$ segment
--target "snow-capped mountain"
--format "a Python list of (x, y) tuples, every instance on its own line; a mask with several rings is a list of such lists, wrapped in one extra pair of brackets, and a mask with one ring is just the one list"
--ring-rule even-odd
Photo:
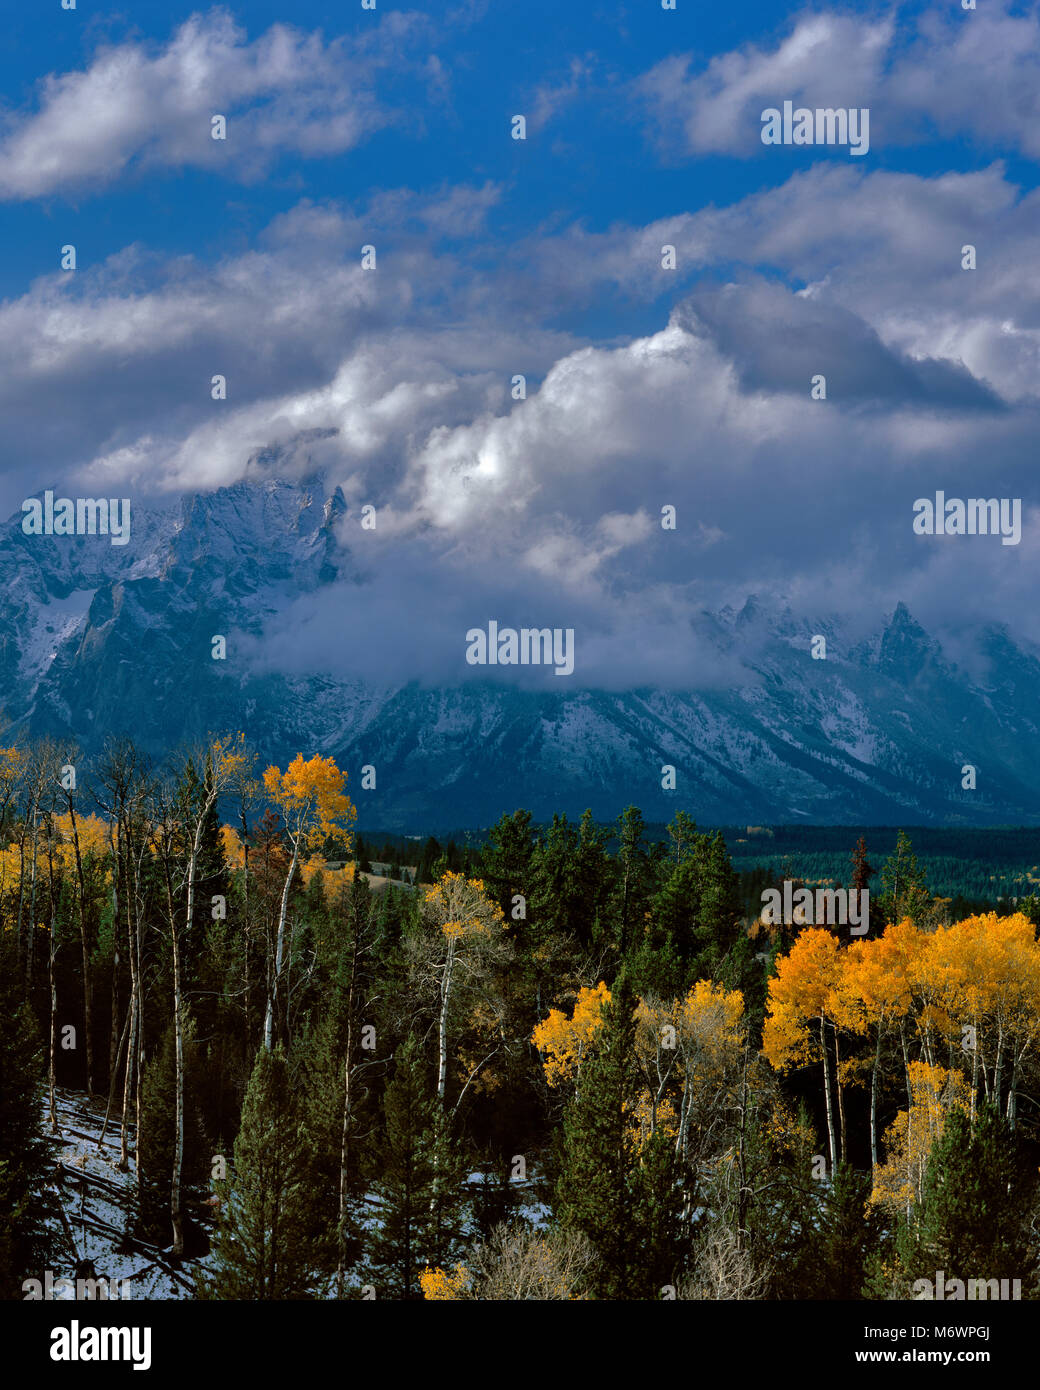
[[(249, 481), (185, 500), (178, 508), (134, 513), (131, 543), (120, 547), (95, 536), (25, 536), (19, 513), (0, 529), (0, 676), (4, 714), (21, 732), (73, 737), (88, 756), (110, 735), (129, 733), (155, 756), (208, 731), (242, 729), (265, 759), (283, 764), (297, 752), (331, 754), (347, 771), (364, 827), (424, 831), (460, 825), (486, 825), (504, 811), (525, 805), (540, 819), (557, 810), (611, 817), (632, 801), (651, 819), (665, 819), (682, 806), (704, 823), (774, 822), (999, 824), (1040, 822), (1038, 711), (1040, 660), (997, 625), (975, 634), (970, 676), (900, 604), (867, 641), (848, 642), (837, 621), (796, 617), (782, 604), (751, 598), (739, 609), (702, 614), (695, 636), (746, 676), (722, 689), (601, 691), (578, 688), (542, 691), (477, 680), (432, 689), (416, 681), (380, 687), (365, 681), (267, 670), (212, 659), (213, 635), (235, 633), (254, 639), (295, 600), (337, 582), (364, 603), (364, 582), (336, 531), (347, 504), (317, 478), (301, 482)], [(377, 769), (376, 790), (362, 790), (360, 771), (368, 763)], [(827, 637), (827, 659), (812, 659), (811, 638)], [(977, 768), (976, 790), (962, 788), (962, 767)], [(676, 769), (676, 790), (662, 791), (663, 766)]]

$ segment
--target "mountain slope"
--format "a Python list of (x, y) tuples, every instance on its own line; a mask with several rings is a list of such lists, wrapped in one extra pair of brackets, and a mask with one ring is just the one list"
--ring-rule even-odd
[[(0, 620), (0, 676), (5, 714), (21, 732), (74, 738), (89, 756), (108, 736), (128, 732), (157, 757), (183, 739), (222, 729), (243, 729), (265, 759), (281, 763), (299, 751), (331, 754), (346, 768), (366, 826), (421, 831), (462, 824), (486, 825), (503, 811), (526, 805), (541, 819), (556, 810), (610, 817), (630, 801), (658, 820), (682, 805), (705, 823), (805, 819), (825, 823), (1038, 823), (1040, 809), (1032, 793), (1040, 770), (1037, 712), (1040, 660), (997, 625), (974, 634), (980, 677), (969, 678), (901, 604), (867, 642), (846, 642), (839, 622), (821, 615), (809, 622), (778, 603), (750, 597), (741, 609), (701, 614), (696, 635), (744, 673), (725, 689), (600, 691), (577, 686), (543, 692), (480, 679), (434, 690), (415, 682), (385, 687), (329, 677), (244, 669), (240, 662), (212, 660), (212, 639), (233, 632), (261, 640), (266, 624), (295, 600), (334, 584), (356, 586), (357, 602), (364, 604), (364, 584), (336, 533), (346, 503), (316, 478), (302, 482), (250, 481), (186, 500), (179, 508), (134, 515), (131, 544), (119, 548), (94, 537), (23, 537), (18, 515), (0, 530), (0, 583), (7, 598)], [(811, 659), (810, 637), (827, 636), (827, 660)], [(964, 764), (977, 767), (977, 791), (961, 790)], [(360, 789), (363, 764), (377, 768), (377, 789)], [(676, 767), (676, 791), (661, 791), (661, 768)]]

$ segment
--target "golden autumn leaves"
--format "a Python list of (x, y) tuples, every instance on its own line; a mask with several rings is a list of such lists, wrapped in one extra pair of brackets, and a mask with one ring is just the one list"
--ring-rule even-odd
[[(692, 1116), (735, 1086), (746, 1039), (743, 998), (739, 990), (730, 991), (707, 979), (694, 984), (685, 998), (668, 1001), (640, 999), (635, 1010), (635, 1046), (642, 1086), (630, 1112), (640, 1145), (660, 1128), (684, 1157)], [(550, 1086), (577, 1085), (581, 1067), (603, 1022), (602, 1006), (612, 998), (608, 987), (602, 983), (579, 989), (571, 1017), (554, 1008), (534, 1031), (531, 1041), (542, 1055), (545, 1077)]]
[[(1035, 1062), (1040, 1034), (1040, 949), (1032, 922), (1022, 914), (1001, 917), (989, 912), (926, 933), (908, 920), (889, 926), (882, 936), (842, 946), (834, 935), (819, 928), (801, 931), (770, 984), (768, 1009), (763, 1038), (763, 1054), (778, 1071), (812, 1063), (822, 1066), (832, 1161), (835, 1156), (831, 1067), (833, 1063), (844, 1153), (843, 1085), (858, 1081), (865, 1067), (869, 1071), (871, 1090), (871, 1134), (876, 1200), (903, 1205), (919, 1194), (928, 1153), (951, 1108), (959, 1106), (973, 1116), (980, 1097), (993, 1102), (1013, 1118), (1024, 1077)], [(891, 1068), (902, 1075), (908, 1104), (885, 1134), (886, 1164), (879, 1165), (876, 1128), (876, 1097)], [(841, 1040), (854, 1047), (866, 1039), (869, 1056), (842, 1059)]]
[(339, 769), (332, 758), (323, 758), (317, 755), (306, 761), (298, 753), (284, 772), (272, 764), (263, 774), (263, 787), (268, 798), (281, 813), (291, 838), (300, 842), (300, 847), (317, 848), (334, 832), (345, 833), (356, 818), (356, 809), (343, 791), (347, 775)]

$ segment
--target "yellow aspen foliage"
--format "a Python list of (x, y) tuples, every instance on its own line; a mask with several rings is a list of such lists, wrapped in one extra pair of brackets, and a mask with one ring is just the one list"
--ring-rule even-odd
[(419, 1274), (419, 1281), (424, 1299), (432, 1301), (457, 1301), (466, 1299), (471, 1278), (464, 1266), (457, 1266), (452, 1273), (442, 1268), (426, 1266)]
[(915, 1202), (920, 1200), (928, 1158), (934, 1143), (941, 1136), (947, 1115), (956, 1107), (967, 1111), (969, 1104), (969, 1087), (962, 1072), (912, 1061), (909, 1068), (912, 1102), (910, 1110), (900, 1111), (884, 1136), (887, 1161), (875, 1171), (871, 1201), (905, 1211)]
[[(110, 852), (109, 825), (105, 820), (92, 814), (76, 816), (76, 830), (78, 834), (81, 856), (85, 858), (89, 854), (93, 854), (98, 860)], [(62, 863), (74, 863), (72, 815), (66, 813), (56, 813), (52, 818), (58, 838), (63, 847), (68, 846), (73, 857), (70, 859), (62, 852)]]
[(911, 973), (922, 946), (922, 935), (908, 918), (899, 924), (889, 925), (882, 936), (855, 941), (845, 951), (833, 1001), (835, 1021), (842, 1027), (858, 1034), (894, 1025), (907, 1016), (912, 1007)]
[(495, 928), (504, 929), (504, 915), (499, 905), (487, 898), (483, 881), (478, 879), (466, 879), (462, 873), (449, 871), (444, 874), (437, 884), (431, 886), (424, 895), (424, 917), (439, 928), (440, 932), (448, 939), (478, 935), (491, 936)]
[(0, 850), (0, 894), (10, 892), (17, 892), (19, 884), (20, 866), (21, 868), (19, 852), (16, 847), (11, 846)]
[(1031, 921), (1021, 913), (1001, 917), (990, 913), (970, 917), (934, 932), (917, 962), (914, 981), (919, 1003), (918, 1027), (927, 1061), (934, 1061), (933, 1049), (935, 1040), (959, 1046), (964, 1029), (969, 1028), (973, 1093), (979, 1083), (999, 1095), (1009, 1080), (1020, 1075), (1025, 1059), (1036, 1051), (1040, 1002), (1040, 950)]
[(347, 775), (339, 769), (332, 758), (323, 758), (317, 755), (307, 761), (299, 753), (284, 772), (273, 765), (267, 768), (263, 776), (264, 792), (281, 811), (290, 834), (294, 840), (301, 834), (308, 847), (320, 848), (329, 834), (337, 833), (344, 838), (349, 850), (350, 841), (346, 831), (356, 818), (356, 809), (343, 790)]
[(819, 1044), (811, 1023), (822, 1018), (833, 1018), (838, 1002), (835, 996), (841, 973), (841, 947), (832, 933), (822, 928), (804, 929), (795, 940), (788, 955), (777, 962), (777, 975), (769, 983), (768, 1010), (763, 1032), (763, 1054), (778, 1071), (805, 1064), (819, 1057)]
[(221, 828), (220, 833), (222, 847), (225, 860), (231, 870), (242, 870), (245, 866), (245, 849), (242, 841), (234, 827), (225, 823)]
[(700, 980), (693, 986), (677, 1011), (678, 1035), (686, 1043), (682, 1048), (684, 1063), (695, 1082), (717, 1080), (740, 1059), (744, 1044), (744, 999), (740, 990), (729, 991), (710, 980)]
[(314, 854), (301, 866), (300, 873), (304, 885), (309, 887), (316, 874), (320, 874), (322, 878), (323, 895), (326, 901), (332, 901), (341, 888), (353, 882), (355, 871), (354, 863), (349, 862), (336, 869), (329, 868), (322, 855)]
[[(75, 816), (75, 832), (78, 837), (81, 860), (85, 862), (92, 857), (95, 863), (96, 884), (103, 885), (111, 880), (110, 867), (106, 859), (110, 852), (109, 828), (108, 823), (100, 817), (91, 814)], [(68, 813), (54, 813), (53, 820), (55, 838), (53, 854), (55, 862), (67, 873), (72, 874), (76, 868), (75, 848), (72, 816)]]
[(637, 1147), (642, 1148), (656, 1131), (660, 1131), (673, 1142), (678, 1138), (680, 1118), (671, 1099), (667, 1097), (654, 1104), (649, 1088), (644, 1088), (631, 1110), (631, 1131)]
[(574, 1080), (593, 1036), (602, 1023), (602, 1006), (611, 999), (609, 988), (602, 981), (593, 987), (579, 989), (573, 1012), (570, 1018), (559, 1009), (552, 1009), (546, 1019), (536, 1027), (532, 1035), (532, 1042), (543, 1058), (543, 1066), (547, 1083), (551, 1086)]

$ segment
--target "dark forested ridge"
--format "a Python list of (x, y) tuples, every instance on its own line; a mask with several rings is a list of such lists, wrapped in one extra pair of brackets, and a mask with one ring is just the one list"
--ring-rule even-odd
[[(1009, 909), (1040, 891), (1040, 831), (1033, 827), (937, 828), (933, 826), (814, 826), (801, 824), (761, 826), (702, 826), (703, 831), (722, 834), (748, 907), (765, 882), (784, 875), (812, 882), (847, 882), (850, 847), (862, 836), (871, 857), (879, 863), (894, 852), (901, 829), (910, 836), (929, 886), (936, 895), (950, 899), (954, 911), (1000, 907)], [(454, 869), (477, 864), (488, 831), (461, 828), (433, 837), (395, 835), (378, 831), (359, 832), (359, 842), (373, 860), (384, 864), (421, 862), (427, 870), (442, 854)], [(667, 824), (647, 822), (644, 832), (649, 843), (668, 843)], [(615, 827), (606, 825), (608, 848), (616, 848)]]

